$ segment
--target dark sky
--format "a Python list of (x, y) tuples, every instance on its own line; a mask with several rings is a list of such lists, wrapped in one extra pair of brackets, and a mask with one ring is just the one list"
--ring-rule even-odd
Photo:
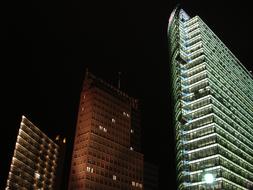
[[(173, 130), (171, 123), (171, 118), (169, 94), (169, 66), (167, 40), (167, 23), (169, 15), (178, 1), (149, 1), (145, 0), (131, 1), (127, 0), (109, 1), (91, 1), (83, 0), (63, 1), (55, 0), (33, 1), (9, 1), (5, 4), (1, 3), (1, 20), (0, 46), (2, 46), (0, 55), (1, 65), (1, 113), (0, 174), (1, 187), (5, 185), (18, 129), (22, 114), (26, 115), (33, 123), (46, 133), (52, 136), (58, 133), (67, 136), (70, 148), (74, 133), (80, 90), (86, 67), (95, 74), (114, 85), (117, 85), (117, 72), (122, 71), (121, 82), (122, 90), (141, 100), (143, 139), (143, 151), (147, 160), (160, 164), (160, 178), (161, 186), (175, 186)], [(217, 1), (189, 0), (181, 2), (182, 7), (192, 16), (199, 15), (249, 70), (253, 69), (251, 62), (252, 44), (252, 6), (246, 2), (236, 4), (232, 1)]]

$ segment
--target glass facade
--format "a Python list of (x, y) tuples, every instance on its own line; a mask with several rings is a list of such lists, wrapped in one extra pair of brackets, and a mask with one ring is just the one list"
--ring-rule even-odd
[[(174, 106), (174, 121), (176, 145), (176, 161), (177, 167), (178, 189), (183, 190), (217, 189), (240, 190), (245, 190), (253, 187), (253, 83), (252, 76), (232, 53), (202, 20), (197, 16), (191, 18), (183, 9), (177, 8), (170, 15), (168, 30), (171, 75), (172, 79), (171, 83)], [(206, 175), (213, 176), (213, 180), (210, 184), (205, 178)]]

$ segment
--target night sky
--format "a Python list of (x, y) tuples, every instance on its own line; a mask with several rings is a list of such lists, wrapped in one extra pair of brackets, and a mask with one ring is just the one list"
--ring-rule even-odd
[[(23, 114), (48, 135), (53, 137), (58, 133), (67, 137), (68, 143), (68, 158), (71, 154), (72, 141), (74, 134), (80, 91), (86, 68), (96, 75), (113, 85), (117, 85), (118, 71), (122, 71), (121, 80), (121, 89), (130, 95), (139, 99), (141, 107), (143, 137), (142, 138), (144, 156), (146, 160), (160, 165), (160, 189), (175, 187), (174, 149), (173, 128), (171, 122), (171, 115), (169, 83), (169, 66), (167, 36), (167, 22), (170, 14), (178, 1), (149, 1), (145, 0), (91, 1), (80, 0), (68, 1), (51, 0), (35, 1), (29, 1), (9, 1), (5, 4), (1, 3), (1, 23), (0, 41), (1, 49), (0, 57), (1, 97), (0, 180), (0, 190), (5, 186), (12, 155), (21, 118)], [(182, 7), (191, 16), (199, 15), (249, 70), (253, 70), (252, 60), (252, 6), (245, 1), (236, 4), (232, 1), (217, 1), (190, 0), (181, 2)], [(65, 163), (67, 169), (69, 163)]]

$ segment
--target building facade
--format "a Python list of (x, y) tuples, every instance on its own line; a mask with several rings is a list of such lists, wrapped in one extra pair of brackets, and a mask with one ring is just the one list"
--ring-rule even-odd
[(110, 85), (87, 71), (83, 85), (83, 89), (81, 93), (77, 123), (76, 128), (69, 181), (69, 190), (89, 189), (98, 190), (116, 190), (143, 189), (143, 156), (140, 152), (140, 119), (138, 105), (138, 101), (130, 97), (118, 89)]
[(22, 120), (20, 126), (15, 147), (14, 153), (11, 164), (7, 182), (6, 189), (7, 190), (21, 189), (52, 190), (58, 189), (56, 184), (57, 178), (57, 172), (59, 168), (58, 163), (60, 157), (59, 153), (61, 148), (46, 135), (42, 132), (31, 122), (24, 116), (22, 116)]
[(253, 82), (251, 74), (202, 20), (197, 16), (190, 18), (184, 10), (176, 8), (172, 13), (169, 19), (168, 34), (169, 42), (172, 96), (174, 103), (174, 122), (175, 130), (178, 189), (188, 189), (192, 190), (209, 189), (246, 190), (252, 188), (253, 182)]

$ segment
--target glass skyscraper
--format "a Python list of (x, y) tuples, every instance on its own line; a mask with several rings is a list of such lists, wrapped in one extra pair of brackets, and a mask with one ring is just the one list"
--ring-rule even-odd
[(169, 20), (168, 32), (170, 56), (171, 82), (173, 100), (174, 104), (174, 122), (176, 145), (176, 156), (178, 187), (179, 190), (221, 189), (234, 190), (246, 190), (252, 188), (253, 184), (253, 84), (252, 75), (231, 52), (203, 21), (197, 16), (191, 18), (185, 11), (178, 7), (172, 13)]

